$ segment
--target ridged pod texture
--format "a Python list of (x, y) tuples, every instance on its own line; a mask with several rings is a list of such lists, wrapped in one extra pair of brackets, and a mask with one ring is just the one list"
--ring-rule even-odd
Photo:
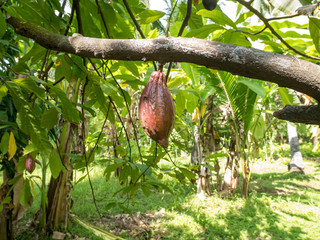
[(170, 134), (173, 129), (175, 120), (175, 108), (173, 100), (165, 81), (165, 74), (160, 71), (154, 71), (151, 75), (149, 80), (142, 93), (140, 98), (139, 111), (140, 121), (143, 128), (147, 135), (154, 140), (160, 144), (164, 148), (168, 147), (168, 139)]
[(28, 155), (26, 161), (26, 169), (30, 174), (34, 171), (35, 167), (35, 161), (31, 155)]

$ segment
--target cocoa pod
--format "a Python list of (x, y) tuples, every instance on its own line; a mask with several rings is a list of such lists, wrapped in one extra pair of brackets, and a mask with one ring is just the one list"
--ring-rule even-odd
[(26, 169), (30, 174), (34, 171), (35, 167), (35, 161), (31, 155), (29, 153), (26, 160)]
[(139, 109), (140, 122), (144, 130), (148, 136), (160, 144), (164, 148), (168, 147), (168, 139), (170, 134), (173, 129), (175, 120), (175, 108), (173, 100), (165, 81), (166, 77), (164, 73), (159, 70), (152, 73), (149, 80), (142, 93), (140, 98)]
[(217, 4), (217, 0), (203, 0), (202, 2), (205, 8), (206, 9), (211, 11), (212, 10), (216, 8)]

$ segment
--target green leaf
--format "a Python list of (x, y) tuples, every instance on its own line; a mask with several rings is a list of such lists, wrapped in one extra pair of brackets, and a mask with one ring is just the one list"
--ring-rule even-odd
[(296, 105), (300, 104), (300, 101), (296, 94), (295, 94), (293, 90), (290, 90), (286, 88), (280, 87), (278, 89), (279, 92), (284, 106), (289, 105)]
[(21, 189), (20, 203), (24, 206), (26, 206), (29, 202), (32, 196), (30, 183), (29, 180), (30, 179), (25, 179), (24, 183), (23, 184), (22, 191)]
[(41, 122), (41, 126), (45, 127), (46, 129), (50, 129), (54, 127), (58, 122), (59, 118), (58, 111), (54, 108), (50, 108), (42, 115)]
[(44, 89), (40, 88), (33, 79), (29, 78), (22, 78), (20, 79), (15, 79), (14, 82), (15, 82), (20, 86), (28, 90), (32, 93), (33, 93), (43, 101), (45, 100), (45, 93)]
[(7, 95), (7, 91), (8, 91), (7, 87), (4, 85), (6, 84), (2, 84), (0, 87), (0, 103), (2, 99), (2, 98)]
[(154, 10), (144, 10), (136, 16), (137, 20), (139, 23), (140, 24), (145, 24), (152, 23), (156, 21), (165, 15), (165, 13), (160, 11)]
[(0, 212), (2, 212), (3, 208), (4, 203), (5, 204), (9, 204), (11, 201), (11, 197), (8, 196), (6, 197), (1, 201), (0, 206)]
[(122, 204), (118, 203), (118, 206), (125, 212), (131, 215), (132, 213), (132, 211), (128, 208), (126, 207)]
[(250, 79), (242, 77), (240, 78), (239, 78), (238, 82), (243, 84), (245, 85), (262, 98), (265, 98), (266, 94), (266, 90), (261, 84), (258, 80)]
[(13, 69), (18, 72), (22, 72), (28, 69), (28, 66), (25, 64), (30, 64), (30, 66), (35, 65), (39, 60), (43, 60), (46, 51), (47, 50), (38, 44), (34, 44), (34, 45), (31, 50), (20, 59), (17, 65), (13, 66)]
[(17, 147), (14, 135), (11, 131), (10, 133), (9, 139), (8, 154), (8, 160), (11, 160), (16, 153), (17, 149)]
[(226, 25), (230, 26), (235, 29), (237, 28), (234, 22), (235, 21), (233, 21), (219, 9), (218, 8), (212, 11), (210, 11), (203, 9), (199, 10), (196, 14), (200, 15), (204, 17), (209, 18), (214, 22), (217, 24), (222, 25), (222, 26)]
[(78, 124), (80, 120), (79, 113), (79, 112), (76, 108), (68, 98), (65, 92), (60, 89), (57, 87), (54, 86), (50, 88), (50, 92), (51, 94), (56, 96), (60, 99), (62, 106), (62, 114), (65, 119), (70, 122)]
[(5, 132), (2, 137), (1, 139), (0, 148), (1, 152), (3, 155), (7, 153), (8, 152), (9, 140), (9, 133), (7, 132)]
[(50, 170), (54, 179), (56, 179), (59, 175), (61, 171), (64, 171), (64, 166), (63, 166), (59, 155), (55, 149), (53, 149), (49, 157), (49, 164)]
[(0, 15), (0, 39), (3, 37), (6, 31), (7, 26), (6, 24), (5, 17), (4, 19), (2, 12)]
[(125, 67), (134, 75), (137, 77), (139, 77), (140, 74), (138, 69), (136, 65), (137, 64), (135, 64), (132, 62), (127, 61), (127, 62), (124, 63)]
[(190, 180), (196, 179), (196, 178), (195, 174), (191, 171), (185, 168), (180, 168), (180, 170), (184, 176), (188, 178)]
[(318, 52), (320, 53), (320, 19), (315, 17), (310, 17), (309, 20), (309, 28), (310, 34), (313, 40), (315, 46)]
[(185, 108), (186, 104), (186, 97), (185, 99), (184, 91), (180, 90), (178, 94), (176, 95), (175, 104), (176, 114), (178, 115), (182, 115), (186, 107)]
[(191, 30), (191, 31), (186, 34), (186, 37), (193, 37), (205, 39), (206, 38), (213, 32), (217, 30), (223, 30), (224, 28), (218, 25), (214, 24), (209, 24), (200, 28)]
[(141, 188), (143, 192), (147, 197), (150, 196), (151, 192), (148, 186), (144, 185), (142, 185)]

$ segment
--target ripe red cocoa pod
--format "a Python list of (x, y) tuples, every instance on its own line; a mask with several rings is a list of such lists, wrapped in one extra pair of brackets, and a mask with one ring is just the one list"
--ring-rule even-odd
[(31, 155), (29, 153), (26, 160), (26, 169), (30, 174), (34, 171), (35, 167), (35, 161)]
[(140, 98), (139, 111), (140, 121), (143, 128), (147, 135), (154, 140), (160, 144), (164, 148), (168, 147), (168, 139), (170, 134), (173, 129), (175, 120), (175, 108), (173, 100), (165, 81), (166, 78), (164, 73), (159, 70), (152, 73), (149, 80), (142, 93)]

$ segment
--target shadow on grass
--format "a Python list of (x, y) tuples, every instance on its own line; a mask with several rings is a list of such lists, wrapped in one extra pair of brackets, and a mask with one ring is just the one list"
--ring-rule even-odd
[[(135, 198), (136, 205), (130, 208), (134, 212), (156, 212), (162, 209), (166, 209), (166, 215), (160, 219), (161, 222), (156, 229), (151, 229), (151, 235), (156, 239), (197, 239), (310, 239), (304, 230), (304, 226), (290, 223), (286, 224), (287, 219), (293, 218), (308, 222), (312, 225), (313, 219), (298, 213), (291, 213), (289, 208), (282, 208), (280, 203), (275, 209), (271, 203), (274, 199), (277, 203), (285, 196), (289, 196), (293, 201), (310, 202), (310, 197), (305, 190), (309, 190), (316, 193), (320, 190), (315, 187), (311, 187), (305, 184), (313, 181), (319, 185), (319, 180), (313, 176), (287, 172), (288, 173), (276, 173), (252, 174), (252, 187), (257, 193), (246, 200), (235, 197), (231, 199), (219, 199), (223, 204), (215, 206), (212, 199), (220, 197), (214, 196), (204, 205), (190, 204), (190, 198), (194, 197), (195, 193), (195, 186), (189, 185), (183, 186), (174, 180), (164, 182), (175, 190), (173, 195), (168, 193), (157, 190), (151, 190), (151, 195), (147, 198), (141, 191), (137, 191)], [(123, 210), (115, 208), (110, 211), (104, 211), (105, 206), (111, 201), (124, 201), (125, 198), (113, 197), (114, 193), (119, 190), (121, 186), (116, 178), (112, 178), (106, 183), (103, 177), (97, 177), (92, 179), (98, 206), (104, 216), (120, 214)], [(73, 193), (74, 205), (72, 212), (81, 218), (94, 223), (98, 218), (93, 203), (88, 181), (83, 181), (76, 185)], [(206, 207), (222, 209), (213, 214)], [(110, 230), (112, 226), (106, 226), (106, 231)], [(179, 220), (180, 217), (185, 218), (185, 222)], [(133, 239), (148, 239), (146, 238), (130, 238)], [(236, 202), (243, 202), (240, 205)], [(316, 167), (320, 168), (319, 163)]]

